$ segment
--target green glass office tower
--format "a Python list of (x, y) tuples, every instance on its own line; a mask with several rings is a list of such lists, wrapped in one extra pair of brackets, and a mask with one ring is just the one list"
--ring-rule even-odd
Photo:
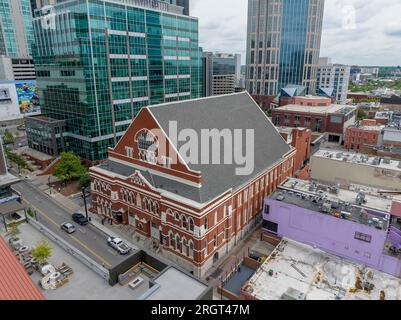
[(31, 48), (33, 41), (32, 17), (30, 0), (0, 0), (0, 53), (12, 57), (27, 57), (31, 56)]
[[(144, 105), (202, 97), (201, 50), (198, 44), (198, 19), (182, 15), (182, 9), (164, 2), (145, 0), (104, 1), (100, 0), (76, 0), (60, 3), (48, 12), (34, 18), (34, 29), (35, 39), (34, 56), (37, 73), (43, 116), (50, 119), (65, 120), (65, 132), (62, 134), (64, 149), (73, 151), (86, 159), (93, 161), (106, 159), (108, 147), (112, 147), (125, 132), (132, 120)], [(30, 133), (30, 140), (35, 140), (35, 136)], [(35, 147), (35, 141), (31, 141), (30, 145)]]

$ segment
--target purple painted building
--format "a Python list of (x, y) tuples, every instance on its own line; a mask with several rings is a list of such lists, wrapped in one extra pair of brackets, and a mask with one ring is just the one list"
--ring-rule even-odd
[(392, 200), (367, 193), (360, 190), (356, 191), (340, 189), (334, 186), (329, 186), (291, 178), (282, 184), (273, 195), (265, 200), (263, 229), (268, 232), (313, 246), (332, 254), (354, 261), (401, 278), (401, 231), (396, 219), (391, 217)]

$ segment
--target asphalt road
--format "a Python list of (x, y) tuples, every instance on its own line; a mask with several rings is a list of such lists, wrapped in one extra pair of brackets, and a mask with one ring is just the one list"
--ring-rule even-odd
[[(104, 265), (107, 268), (111, 268), (125, 260), (128, 256), (122, 256), (107, 245), (107, 235), (96, 227), (90, 224), (86, 226), (81, 226), (72, 221), (71, 216), (74, 212), (69, 211), (41, 191), (37, 189), (26, 181), (23, 181), (13, 186), (13, 189), (21, 193), (24, 201), (37, 212), (37, 217), (39, 222), (79, 250), (97, 262)], [(70, 235), (60, 229), (60, 225), (64, 222), (69, 222), (75, 225), (77, 231), (74, 234)]]

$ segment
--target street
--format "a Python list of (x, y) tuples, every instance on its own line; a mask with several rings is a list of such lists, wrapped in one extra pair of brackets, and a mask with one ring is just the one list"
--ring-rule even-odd
[[(121, 256), (108, 246), (107, 241), (107, 235), (103, 232), (90, 224), (86, 226), (81, 226), (72, 221), (71, 216), (74, 212), (70, 212), (48, 196), (25, 181), (22, 181), (12, 187), (21, 194), (24, 201), (34, 210), (36, 210), (38, 221), (55, 233), (60, 236), (66, 241), (97, 262), (109, 269), (125, 260), (128, 256)], [(74, 234), (70, 235), (60, 229), (60, 225), (64, 222), (69, 222), (75, 225), (77, 231)]]

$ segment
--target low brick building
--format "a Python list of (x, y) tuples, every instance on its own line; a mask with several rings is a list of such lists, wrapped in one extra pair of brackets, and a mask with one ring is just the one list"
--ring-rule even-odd
[(376, 120), (369, 119), (365, 119), (353, 126), (348, 127), (346, 131), (345, 143), (344, 144), (345, 149), (349, 150), (353, 150), (360, 151), (364, 145), (381, 145), (383, 126), (377, 124)]
[(286, 140), (288, 144), (296, 149), (296, 154), (294, 164), (294, 172), (297, 172), (302, 169), (309, 159), (311, 154), (312, 133), (310, 129), (303, 128), (299, 128), (279, 127), (278, 129), (282, 137)]
[(309, 128), (313, 132), (326, 133), (330, 142), (336, 142), (341, 144), (346, 130), (349, 126), (354, 125), (356, 118), (356, 107), (345, 105), (337, 105), (327, 104), (323, 106), (314, 106), (296, 105), (292, 104), (274, 109), (272, 115), (272, 121), (276, 126), (297, 127)]
[[(102, 164), (90, 169), (93, 204), (96, 213), (106, 218), (113, 219), (115, 223), (131, 225), (138, 235), (146, 239), (150, 239), (170, 258), (199, 277), (203, 276), (212, 265), (225, 255), (255, 226), (261, 221), (264, 198), (275, 190), (279, 184), (294, 173), (295, 149), (287, 145), (276, 129), (248, 93), (236, 93), (236, 94), (171, 103), (143, 108), (114, 149), (109, 149), (109, 158)], [(237, 164), (205, 164), (187, 159), (185, 146), (187, 137), (180, 136), (184, 129), (190, 129), (193, 135), (200, 137), (203, 130), (254, 130), (254, 170), (246, 175), (237, 175)], [(242, 154), (246, 154), (247, 144), (242, 143)], [(175, 132), (171, 127), (171, 121), (175, 121), (177, 126)], [(153, 133), (158, 128), (162, 136), (158, 138)], [(167, 146), (163, 149), (161, 139), (167, 139)], [(205, 151), (197, 148), (200, 156)], [(239, 144), (235, 143), (234, 148), (240, 148)], [(221, 155), (221, 148), (217, 148), (217, 152)]]

